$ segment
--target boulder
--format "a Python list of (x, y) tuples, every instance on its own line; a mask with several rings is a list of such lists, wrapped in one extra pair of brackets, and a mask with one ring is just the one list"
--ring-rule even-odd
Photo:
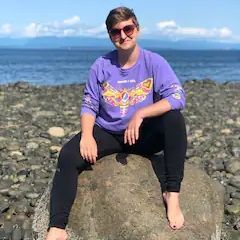
[[(88, 170), (82, 172), (79, 176), (77, 195), (70, 214), (68, 228), (70, 239), (89, 240), (163, 240), (220, 240), (221, 231), (224, 211), (224, 190), (220, 183), (213, 180), (203, 171), (192, 165), (185, 163), (184, 177), (181, 188), (180, 199), (181, 208), (185, 217), (185, 225), (179, 230), (173, 230), (169, 227), (166, 215), (166, 210), (162, 201), (162, 197), (161, 190), (158, 178), (154, 172), (153, 167), (162, 162), (163, 158), (160, 156), (149, 161), (149, 159), (136, 155), (130, 155), (123, 161), (117, 161), (115, 155), (110, 155), (100, 160)], [(35, 212), (33, 227), (38, 236), (38, 239), (44, 239), (44, 235), (48, 224), (48, 207), (45, 200), (49, 198), (50, 185), (39, 202)]]

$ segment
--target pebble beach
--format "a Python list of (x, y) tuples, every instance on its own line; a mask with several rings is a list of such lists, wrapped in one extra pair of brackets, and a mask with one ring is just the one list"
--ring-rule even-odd
[[(57, 86), (34, 86), (22, 81), (12, 84), (0, 85), (0, 208), (0, 239), (25, 240), (34, 238), (34, 233), (31, 228), (33, 219), (34, 211), (38, 201), (52, 178), (55, 170), (58, 155), (62, 145), (81, 129), (79, 118), (79, 113), (84, 85), (77, 84)], [(192, 80), (184, 83), (184, 88), (186, 92), (187, 103), (186, 108), (182, 111), (186, 121), (188, 140), (187, 161), (205, 171), (211, 178), (219, 181), (225, 187), (225, 217), (221, 240), (231, 239), (236, 240), (240, 238), (240, 83), (217, 83), (208, 79), (202, 80)]]

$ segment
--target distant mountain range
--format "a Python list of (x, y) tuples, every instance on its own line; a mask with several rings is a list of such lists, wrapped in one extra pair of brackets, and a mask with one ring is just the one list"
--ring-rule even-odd
[[(109, 39), (98, 38), (82, 37), (37, 37), (35, 38), (0, 38), (0, 48), (22, 48), (33, 49), (52, 48), (56, 49), (61, 48), (65, 48), (69, 49), (74, 48), (112, 48), (113, 46), (109, 40)], [(173, 49), (197, 49), (201, 50), (216, 49), (220, 49), (229, 50), (233, 49), (240, 50), (240, 44), (232, 43), (224, 43), (215, 41), (199, 40), (178, 40), (178, 41), (154, 39), (139, 39), (139, 44), (143, 47), (150, 48)]]

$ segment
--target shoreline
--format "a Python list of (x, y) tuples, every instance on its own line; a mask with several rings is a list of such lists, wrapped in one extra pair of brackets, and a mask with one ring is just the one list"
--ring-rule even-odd
[[(84, 84), (75, 84), (55, 86), (33, 86), (25, 82), (19, 82), (14, 84), (0, 85), (0, 100), (1, 104), (0, 111), (0, 186), (0, 224), (8, 235), (20, 230), (23, 235), (31, 234), (31, 225), (33, 213), (38, 200), (45, 189), (55, 170), (59, 150), (64, 143), (80, 130), (79, 113)], [(220, 182), (225, 187), (225, 220), (223, 228), (222, 240), (226, 240), (227, 234), (240, 234), (240, 166), (239, 162), (240, 156), (240, 83), (219, 83), (206, 79), (204, 80), (189, 80), (183, 84), (186, 92), (187, 100), (186, 108), (182, 111), (186, 121), (188, 140), (188, 148), (186, 161), (197, 166), (206, 172), (212, 178)], [(48, 129), (54, 127), (61, 128), (62, 135), (52, 135)], [(13, 228), (17, 224), (20, 228)]]
[[(37, 84), (25, 81), (20, 80), (20, 81), (5, 83), (1, 83), (0, 81), (0, 89), (6, 87), (16, 87), (20, 85), (25, 85), (29, 87), (42, 88), (52, 88), (56, 87), (57, 88), (61, 87), (63, 88), (67, 86), (85, 86), (86, 81), (85, 79), (85, 82), (77, 83), (56, 84)], [(234, 85), (232, 84), (240, 85), (240, 79), (238, 80), (227, 80), (223, 82), (218, 81), (210, 78), (205, 78), (201, 79), (193, 78), (195, 79), (184, 80), (186, 81), (180, 83), (183, 85), (187, 84), (190, 82), (211, 82), (215, 83), (219, 85), (229, 85), (227, 84)]]

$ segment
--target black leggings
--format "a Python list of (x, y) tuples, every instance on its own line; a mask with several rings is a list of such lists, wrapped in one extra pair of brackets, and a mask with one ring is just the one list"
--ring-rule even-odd
[[(187, 142), (184, 118), (179, 110), (172, 110), (158, 117), (144, 119), (144, 120), (140, 128), (139, 138), (134, 145), (124, 144), (124, 134), (113, 134), (103, 129), (96, 125), (94, 125), (93, 134), (97, 144), (98, 152), (98, 159), (110, 154), (123, 152), (128, 153), (132, 153), (145, 156), (154, 154), (163, 150), (164, 154), (164, 165), (158, 171), (157, 175), (162, 177), (160, 182), (162, 191), (179, 192), (184, 173), (184, 162), (186, 154)], [(58, 160), (57, 168), (54, 176), (50, 199), (50, 218), (49, 227), (56, 227), (64, 229), (67, 224), (70, 211), (76, 195), (77, 185), (77, 181), (79, 173), (91, 164), (83, 159), (80, 154), (79, 144), (82, 133), (78, 133), (68, 142), (62, 147)]]

